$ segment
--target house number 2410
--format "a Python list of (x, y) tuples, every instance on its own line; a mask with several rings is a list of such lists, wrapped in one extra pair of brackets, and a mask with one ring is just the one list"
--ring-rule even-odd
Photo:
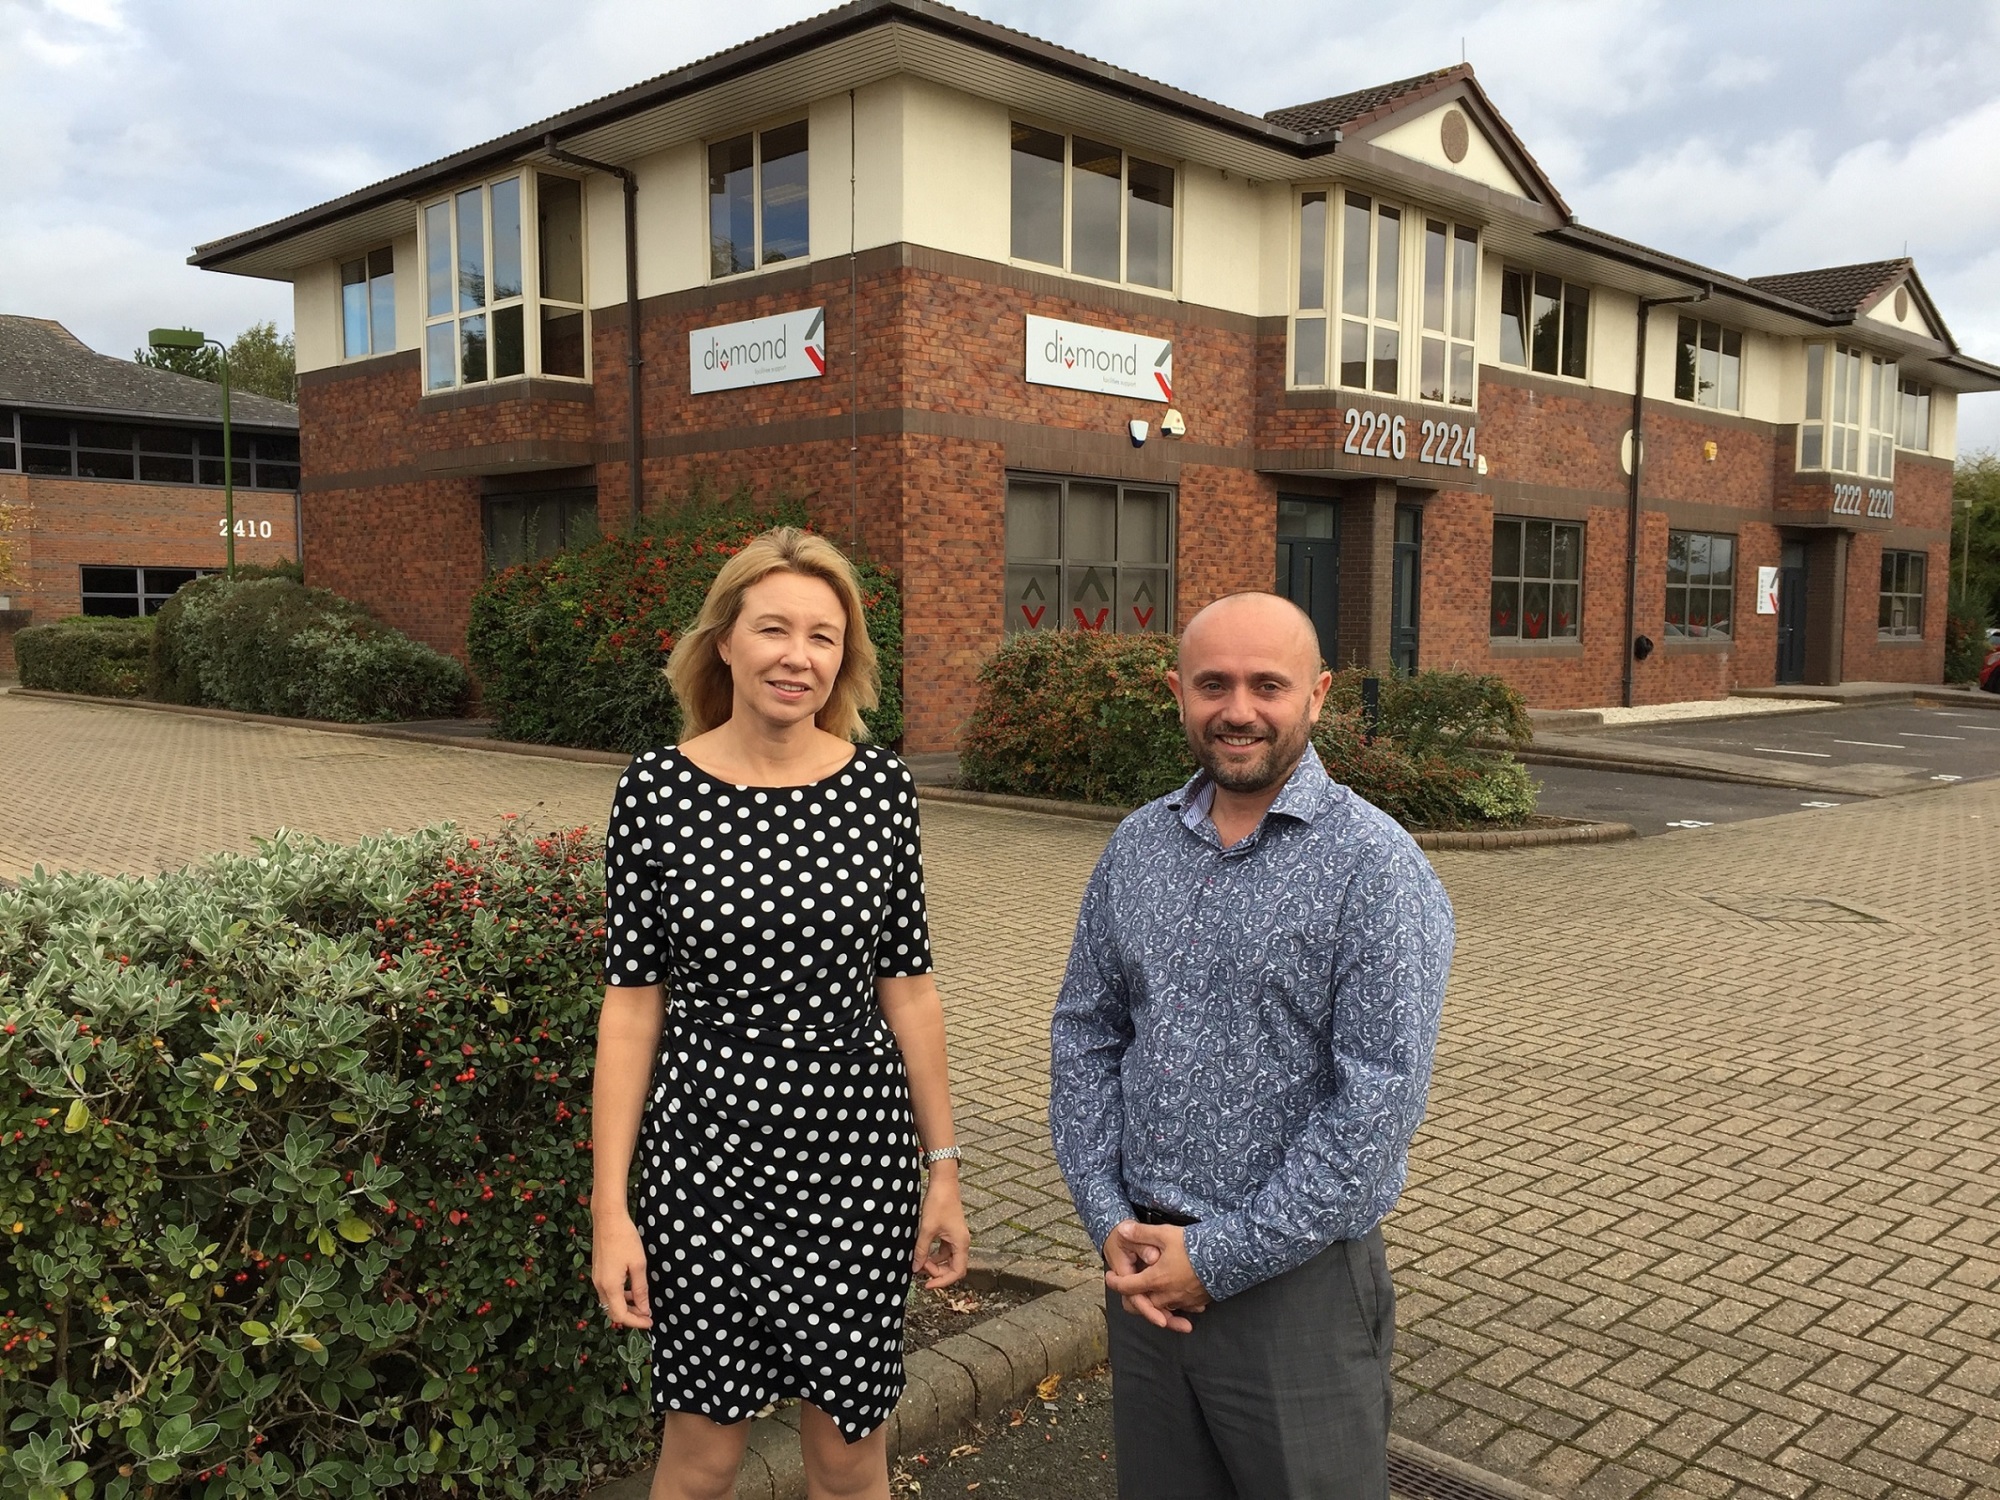
[[(273, 536), (272, 522), (268, 521), (253, 521), (245, 519), (237, 519), (234, 524), (234, 535), (238, 538), (250, 539), (261, 538), (267, 539)], [(232, 535), (228, 518), (220, 518), (218, 522), (218, 535), (226, 538)]]
[[(1409, 437), (1406, 417), (1351, 407), (1345, 410), (1346, 434), (1342, 452), (1358, 456), (1403, 460), (1408, 457)], [(1476, 427), (1442, 420), (1424, 419), (1419, 428), (1421, 440), (1417, 461), (1440, 466), (1474, 467)]]

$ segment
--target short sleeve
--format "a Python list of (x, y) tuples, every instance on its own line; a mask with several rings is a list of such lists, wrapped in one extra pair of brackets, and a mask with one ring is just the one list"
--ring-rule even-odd
[(606, 913), (604, 982), (610, 986), (644, 987), (661, 983), (665, 974), (666, 919), (660, 896), (661, 862), (657, 817), (663, 782), (657, 752), (649, 752), (634, 760), (618, 783), (607, 825), (605, 864)]
[(876, 951), (876, 974), (883, 978), (912, 977), (932, 972), (923, 881), (917, 799), (914, 780), (906, 766), (890, 755), (886, 772), (888, 822), (893, 831), (895, 852), (883, 923)]

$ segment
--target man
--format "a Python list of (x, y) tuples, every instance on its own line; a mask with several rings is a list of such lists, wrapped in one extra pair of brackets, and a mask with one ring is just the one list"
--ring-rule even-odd
[(1454, 934), (1450, 904), (1423, 855), (1394, 821), (1327, 776), (1309, 740), (1328, 687), (1311, 621), (1288, 600), (1242, 593), (1212, 603), (1188, 624), (1170, 683), (1199, 772), (1187, 785), (1123, 821), (1088, 885), (1053, 1025), (1051, 1119), (1056, 1153), (1080, 1215), (1105, 1257), (1120, 1497), (1139, 1500), (1386, 1500), (1393, 1298), (1379, 1227), (1403, 1187), (1409, 1142), (1422, 1116)]

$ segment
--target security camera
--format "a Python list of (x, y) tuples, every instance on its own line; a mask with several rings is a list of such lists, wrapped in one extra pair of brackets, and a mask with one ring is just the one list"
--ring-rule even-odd
[(1149, 424), (1143, 419), (1135, 419), (1129, 421), (1128, 428), (1132, 444), (1135, 448), (1143, 446), (1147, 440), (1149, 433)]
[(1185, 435), (1186, 425), (1184, 417), (1178, 409), (1169, 409), (1160, 420), (1160, 430), (1166, 436), (1178, 438)]

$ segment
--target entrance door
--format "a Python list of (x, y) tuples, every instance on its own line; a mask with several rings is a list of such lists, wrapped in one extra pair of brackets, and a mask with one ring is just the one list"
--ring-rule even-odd
[(1778, 596), (1776, 681), (1780, 684), (1795, 684), (1804, 682), (1806, 647), (1806, 548), (1803, 542), (1785, 541), (1782, 545)]
[(1396, 509), (1392, 585), (1390, 654), (1392, 667), (1399, 673), (1413, 674), (1418, 670), (1421, 558), (1421, 508), (1411, 505), (1398, 505)]
[(1294, 602), (1310, 616), (1317, 630), (1323, 660), (1330, 666), (1337, 664), (1339, 553), (1336, 506), (1333, 502), (1315, 498), (1279, 497), (1276, 591)]

